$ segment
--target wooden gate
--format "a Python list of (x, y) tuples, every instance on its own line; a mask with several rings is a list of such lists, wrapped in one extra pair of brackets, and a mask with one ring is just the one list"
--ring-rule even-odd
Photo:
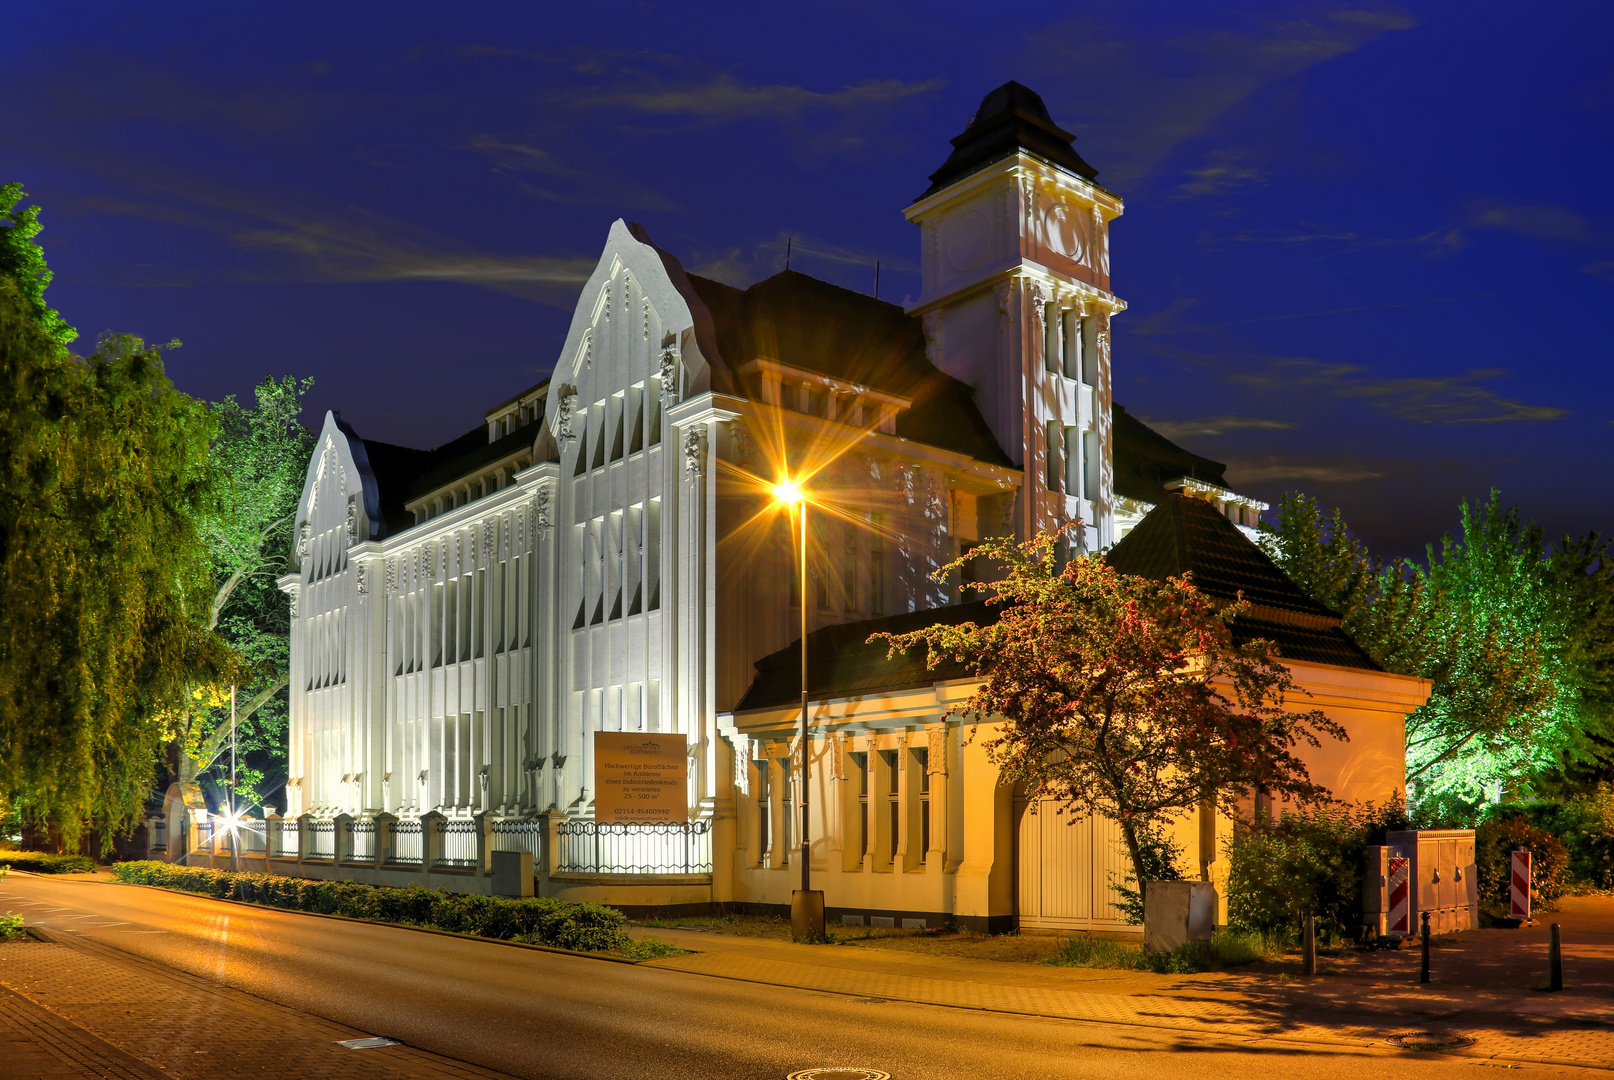
[(1048, 799), (1034, 801), (1015, 798), (1016, 825), (1017, 908), (1020, 927), (1067, 930), (1140, 930), (1124, 921), (1116, 904), (1121, 899), (1110, 879), (1123, 880), (1129, 866), (1119, 828), (1108, 819), (1057, 813), (1057, 803)]

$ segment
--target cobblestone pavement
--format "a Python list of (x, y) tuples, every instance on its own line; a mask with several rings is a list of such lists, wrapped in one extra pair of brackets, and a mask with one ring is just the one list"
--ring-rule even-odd
[[(646, 965), (752, 982), (961, 1008), (1199, 1032), (1253, 1039), (1360, 1047), (1383, 1046), (1387, 1036), (1409, 1031), (1457, 1032), (1475, 1041), (1457, 1052), (1472, 1058), (1614, 1069), (1614, 1001), (1602, 993), (1535, 994), (1523, 983), (1511, 993), (1455, 982), (1416, 985), (1412, 949), (1370, 969), (1366, 977), (1302, 980), (1281, 975), (1255, 976), (1217, 973), (1173, 976), (962, 959), (860, 947), (830, 948), (716, 934), (659, 929), (650, 933), (699, 952)], [(1456, 950), (1449, 942), (1439, 950), (1454, 960)], [(1397, 985), (1383, 981), (1392, 976), (1406, 979)]]
[(504, 1075), (402, 1045), (354, 1051), (336, 1044), (370, 1035), (91, 943), (64, 944), (34, 940), (0, 943), (0, 1075), (8, 1079), (103, 1077), (119, 1080), (150, 1080), (155, 1077), (266, 1080), (294, 1077), (316, 1080), (493, 1080)]

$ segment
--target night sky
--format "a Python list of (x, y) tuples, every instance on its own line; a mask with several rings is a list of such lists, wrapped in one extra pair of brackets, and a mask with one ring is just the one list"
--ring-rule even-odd
[(1614, 529), (1614, 396), (1609, 323), (1614, 310), (1614, 6), (1605, 4), (1231, 5), (1196, 2), (1045, 5), (721, 4), (53, 3), (9, 6), (0, 49), (0, 179), (22, 181), (44, 210), (41, 241), (57, 276), (47, 298), (91, 341), (104, 329), (184, 342), (169, 365), (179, 388), (213, 400), (287, 371), (315, 377), (308, 422), (335, 407), (367, 437), (431, 447), (479, 423), (484, 410), (546, 376), (613, 218), (639, 221), (691, 270), (744, 286), (781, 269), (792, 236), (795, 268), (867, 292), (881, 262), (883, 298), (917, 295), (918, 231), (901, 218), (987, 91), (1011, 77), (1035, 88), (1127, 210), (1112, 232), (1114, 287), (1131, 308), (1116, 320), (1115, 399), (1186, 447), (1226, 462), (1235, 489), (1269, 499), (1297, 487), (1337, 506), (1380, 554), (1412, 554), (1454, 524), (1457, 499), (1496, 488), (1553, 532)]

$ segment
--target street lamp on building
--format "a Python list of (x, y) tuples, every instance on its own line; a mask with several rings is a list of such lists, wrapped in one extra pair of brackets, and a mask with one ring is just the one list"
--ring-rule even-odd
[(799, 514), (799, 576), (801, 673), (800, 766), (800, 844), (801, 886), (792, 899), (792, 936), (798, 939), (821, 939), (824, 934), (823, 893), (811, 891), (809, 820), (809, 742), (808, 633), (807, 513), (809, 500), (797, 482), (788, 478), (773, 487), (773, 496), (795, 517)]

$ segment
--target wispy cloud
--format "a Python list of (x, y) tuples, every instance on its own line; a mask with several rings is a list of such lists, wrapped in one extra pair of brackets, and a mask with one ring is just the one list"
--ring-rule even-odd
[(1296, 422), (1234, 415), (1219, 415), (1179, 421), (1144, 420), (1152, 429), (1171, 439), (1219, 436), (1231, 431), (1248, 430), (1290, 430), (1299, 426)]
[[(1389, 33), (1412, 28), (1416, 21), (1396, 8), (1320, 10), (1316, 7), (1294, 9), (1288, 15), (1244, 19), (1242, 27), (1226, 28), (1239, 18), (1218, 7), (1220, 25), (1189, 29), (1165, 41), (1140, 29), (1137, 9), (1113, 2), (1036, 31), (1029, 39), (1021, 68), (1034, 78), (1055, 115), (1087, 141), (1078, 144), (1101, 171), (1101, 181), (1123, 185), (1153, 171), (1183, 142), (1206, 131), (1219, 118), (1264, 87), (1362, 47)], [(1207, 194), (1224, 182), (1253, 183), (1260, 163), (1209, 160), (1204, 175), (1187, 180)]]
[(1505, 368), (1472, 369), (1459, 375), (1429, 377), (1375, 378), (1360, 364), (1330, 363), (1304, 358), (1270, 358), (1262, 368), (1227, 374), (1226, 381), (1260, 389), (1315, 390), (1337, 398), (1365, 399), (1379, 413), (1418, 424), (1461, 425), (1551, 421), (1568, 416), (1570, 410), (1554, 406), (1533, 404), (1507, 398), (1484, 384), (1509, 374)]
[(1271, 174), (1266, 167), (1253, 161), (1248, 150), (1218, 149), (1210, 152), (1199, 168), (1188, 171), (1186, 180), (1178, 186), (1175, 198), (1196, 198), (1223, 195), (1267, 185)]
[(1378, 479), (1388, 475), (1389, 470), (1381, 466), (1341, 459), (1337, 460), (1295, 457), (1285, 455), (1233, 460), (1228, 465), (1229, 481), (1238, 484), (1255, 484), (1271, 482), (1354, 483)]
[(1328, 256), (1380, 249), (1413, 249), (1432, 257), (1451, 255), (1468, 247), (1477, 232), (1492, 230), (1511, 232), (1549, 241), (1568, 244), (1599, 241), (1607, 233), (1594, 222), (1568, 207), (1531, 204), (1508, 204), (1491, 202), (1471, 205), (1454, 221), (1420, 233), (1398, 237), (1377, 237), (1319, 224), (1305, 223), (1293, 228), (1242, 229), (1224, 236), (1208, 231), (1200, 236), (1200, 243), (1213, 250), (1228, 244), (1257, 244), (1304, 248), (1325, 248)]

